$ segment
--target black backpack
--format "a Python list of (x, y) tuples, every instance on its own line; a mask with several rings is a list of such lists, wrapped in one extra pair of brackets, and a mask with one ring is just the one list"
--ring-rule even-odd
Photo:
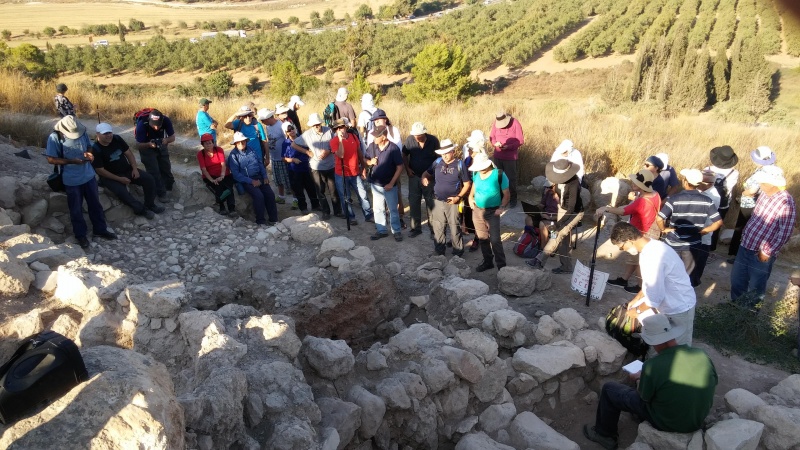
[(26, 339), (10, 359), (0, 369), (0, 422), (6, 424), (21, 417), (27, 412), (39, 406), (54, 401), (82, 382), (88, 380), (88, 374), (78, 348), (73, 341), (53, 331), (44, 331)]
[(730, 171), (725, 177), (715, 179), (714, 185), (720, 197), (719, 209), (725, 209), (729, 207), (729, 191), (725, 183), (727, 177), (734, 171)]

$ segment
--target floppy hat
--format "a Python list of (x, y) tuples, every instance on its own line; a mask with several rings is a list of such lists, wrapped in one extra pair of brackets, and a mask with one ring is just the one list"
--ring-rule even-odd
[(274, 111), (271, 110), (267, 108), (261, 108), (263, 109), (259, 109), (257, 115), (259, 120), (266, 120), (274, 116)]
[(371, 136), (376, 137), (383, 136), (388, 134), (388, 128), (385, 126), (376, 126), (370, 133)]
[(282, 130), (284, 133), (284, 134), (288, 133), (289, 129), (289, 128), (294, 129), (295, 129), (295, 127), (293, 123), (289, 122), (283, 122), (281, 125)]
[(371, 121), (374, 121), (378, 119), (385, 119), (389, 120), (384, 110), (380, 109), (376, 109), (374, 113), (372, 114)]
[(155, 109), (154, 109), (150, 112), (148, 119), (148, 124), (151, 126), (161, 126), (163, 122), (163, 115), (159, 110)]
[(57, 122), (53, 129), (63, 134), (66, 138), (73, 139), (78, 139), (84, 134), (86, 130), (85, 126), (78, 121), (74, 116), (68, 115)]
[(469, 171), (480, 171), (484, 170), (489, 167), (492, 166), (492, 162), (486, 155), (482, 154), (476, 154), (470, 167), (469, 166)]
[(656, 314), (642, 319), (641, 337), (648, 345), (660, 345), (678, 337), (683, 334), (685, 330), (684, 326), (675, 324), (669, 317), (664, 314)]
[(555, 155), (563, 155), (566, 159), (574, 148), (574, 143), (570, 140), (567, 139), (562, 141), (559, 145), (554, 152)]
[(231, 145), (235, 145), (237, 142), (248, 141), (248, 139), (243, 133), (239, 132), (235, 132), (233, 138), (233, 142), (232, 140)]
[(773, 165), (762, 167), (755, 175), (755, 181), (759, 183), (759, 184), (764, 183), (770, 184), (777, 187), (782, 188), (786, 186), (786, 181), (783, 170), (777, 166)]
[(309, 115), (309, 120), (308, 118), (307, 126), (314, 126), (322, 123), (322, 119), (321, 119), (319, 114), (317, 113), (313, 113)]
[(485, 143), (486, 139), (486, 138), (482, 131), (480, 130), (473, 130), (470, 135), (467, 139), (467, 144), (472, 144)]
[(213, 135), (209, 133), (204, 133), (200, 138), (200, 142), (213, 141), (214, 139)]
[(728, 169), (734, 167), (738, 162), (738, 157), (730, 146), (725, 145), (723, 146), (713, 148), (710, 152), (710, 160), (713, 165), (721, 169)]
[(279, 104), (276, 104), (275, 114), (278, 115), (286, 113), (290, 110), (289, 109), (286, 105), (282, 103), (277, 103)]
[(449, 153), (455, 150), (456, 145), (449, 139), (445, 139), (441, 141), (439, 149), (435, 150), (435, 153), (442, 155)]
[(62, 94), (65, 93), (68, 89), (65, 83), (60, 83), (58, 85), (57, 83), (56, 90), (57, 92)]
[(375, 107), (373, 95), (369, 93), (366, 93), (362, 95), (361, 102), (362, 109), (367, 110), (371, 109)]
[(654, 156), (661, 160), (665, 168), (669, 165), (669, 158), (667, 154), (665, 153), (658, 153), (654, 155)]
[(412, 136), (417, 136), (422, 135), (427, 133), (427, 130), (422, 122), (416, 122), (412, 124), (412, 125), (410, 133)]
[(504, 111), (498, 111), (495, 116), (495, 126), (498, 128), (505, 128), (509, 125), (511, 120), (511, 116)]
[(236, 114), (236, 117), (245, 117), (253, 114), (253, 112), (249, 105), (242, 105)]
[(760, 146), (751, 152), (751, 158), (756, 164), (761, 165), (773, 165), (776, 161), (776, 155), (769, 147), (765, 146)]
[(296, 105), (300, 106), (304, 106), (305, 104), (298, 95), (294, 95), (290, 98), (288, 106), (290, 109), (295, 107)]
[(579, 166), (566, 159), (560, 159), (556, 161), (547, 163), (545, 170), (546, 178), (554, 184), (562, 184), (569, 180), (576, 175), (580, 168)]
[(344, 87), (340, 87), (337, 92), (337, 94), (335, 100), (339, 102), (343, 102), (346, 101), (349, 95), (348, 89)]
[(342, 127), (347, 127), (347, 124), (344, 118), (339, 118), (334, 121), (331, 126), (331, 129), (335, 130)]
[(201, 98), (199, 101), (199, 105), (207, 105), (212, 103), (213, 102), (206, 98)]
[(680, 171), (680, 175), (684, 176), (686, 180), (689, 184), (693, 186), (697, 186), (703, 182), (703, 173), (698, 169), (684, 169)]
[(96, 133), (100, 134), (113, 133), (113, 129), (111, 125), (107, 123), (101, 122), (103, 123), (99, 123), (96, 127)]
[(655, 176), (650, 170), (644, 169), (634, 174), (630, 174), (629, 179), (638, 187), (642, 190), (646, 192), (653, 192), (653, 183)]
[(660, 171), (664, 169), (665, 165), (663, 161), (661, 159), (654, 155), (647, 157), (646, 161), (654, 166)]

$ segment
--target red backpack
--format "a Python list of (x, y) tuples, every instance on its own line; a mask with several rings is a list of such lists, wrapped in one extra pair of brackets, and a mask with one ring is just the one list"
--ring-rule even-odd
[(143, 108), (134, 114), (133, 118), (134, 126), (134, 138), (136, 138), (136, 131), (140, 122), (149, 120), (149, 115), (155, 108)]
[(525, 258), (535, 258), (541, 250), (539, 248), (540, 238), (538, 229), (526, 226), (522, 234), (513, 247), (513, 252), (518, 256)]

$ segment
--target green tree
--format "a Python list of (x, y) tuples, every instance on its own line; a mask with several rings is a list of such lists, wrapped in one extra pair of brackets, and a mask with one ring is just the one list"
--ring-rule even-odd
[(167, 28), (171, 26), (172, 24), (171, 20), (167, 19), (162, 19), (160, 22), (163, 28)]
[(227, 71), (220, 71), (210, 75), (203, 81), (203, 87), (206, 95), (219, 98), (226, 97), (234, 85), (232, 76)]
[(317, 82), (316, 78), (309, 76), (304, 76), (293, 61), (284, 61), (278, 63), (272, 67), (270, 90), (271, 94), (275, 97), (286, 98), (294, 94), (301, 95), (305, 94), (308, 90), (314, 89)]
[(412, 71), (413, 82), (402, 87), (402, 92), (410, 102), (421, 102), (425, 100), (440, 101), (440, 102), (457, 100), (467, 96), (474, 83), (470, 77), (470, 65), (467, 57), (459, 46), (451, 47), (445, 44), (432, 44), (427, 46), (414, 58)]
[(315, 19), (320, 19), (320, 15), (319, 12), (315, 11), (312, 11), (310, 14), (309, 19), (313, 21)]
[(289, 24), (295, 25), (299, 24), (300, 20), (298, 17), (294, 16), (290, 16), (287, 20)]
[(332, 9), (328, 9), (323, 12), (322, 20), (325, 25), (328, 25), (334, 22), (335, 22), (335, 14), (333, 10)]
[(728, 100), (729, 90), (730, 64), (726, 53), (726, 49), (722, 46), (717, 50), (713, 68), (714, 88), (714, 98), (717, 103)]
[(46, 27), (42, 31), (45, 36), (50, 37), (54, 36), (56, 34), (56, 30), (52, 27), (48, 27), (50, 26)]
[(120, 42), (124, 42), (127, 40), (125, 39), (126, 31), (124, 25), (121, 24), (121, 21), (118, 21), (118, 33)]
[(372, 46), (376, 30), (374, 25), (361, 22), (357, 26), (347, 28), (342, 47), (342, 54), (344, 54), (346, 59), (346, 69), (348, 76), (353, 77), (359, 74), (363, 74), (367, 73), (368, 53)]
[(177, 22), (178, 27), (181, 29), (188, 29), (188, 25), (186, 21), (182, 20), (181, 20)]
[(4, 62), (4, 66), (11, 69), (17, 70), (29, 77), (35, 79), (50, 79), (55, 76), (55, 69), (45, 62), (45, 54), (36, 47), (28, 43), (24, 43), (19, 46), (7, 50), (7, 56)]
[(365, 20), (373, 18), (373, 12), (371, 8), (366, 4), (361, 4), (354, 13), (354, 17), (358, 20)]
[(323, 21), (319, 18), (314, 18), (311, 20), (311, 24), (312, 28), (316, 28), (315, 29), (324, 27), (324, 25)]
[(272, 18), (270, 22), (274, 28), (279, 28), (282, 24), (282, 22), (280, 18)]
[(9, 41), (11, 38), (12, 34), (10, 30), (4, 29), (0, 34), (1, 34), (3, 39), (7, 41)]
[(133, 18), (132, 17), (129, 21), (128, 28), (133, 31), (137, 32), (142, 30), (146, 27), (145, 26), (143, 22), (137, 19)]

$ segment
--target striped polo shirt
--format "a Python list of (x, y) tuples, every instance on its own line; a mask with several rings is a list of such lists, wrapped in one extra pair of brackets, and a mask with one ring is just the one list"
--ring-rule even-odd
[(659, 214), (664, 221), (669, 220), (669, 227), (674, 228), (675, 231), (668, 233), (664, 241), (676, 251), (688, 250), (690, 246), (701, 244), (701, 230), (706, 227), (706, 219), (712, 224), (722, 219), (710, 198), (695, 190), (685, 190), (667, 198)]

